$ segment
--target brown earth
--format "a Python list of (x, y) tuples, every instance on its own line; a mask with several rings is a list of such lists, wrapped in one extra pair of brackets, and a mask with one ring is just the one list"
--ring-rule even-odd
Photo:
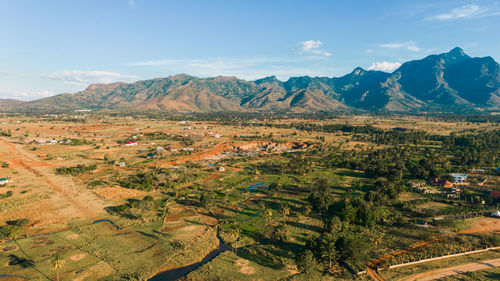
[(482, 233), (495, 233), (499, 234), (500, 232), (500, 218), (485, 217), (483, 218), (482, 218), (478, 221), (470, 228), (466, 230), (464, 230), (460, 232), (461, 234)]
[(400, 281), (425, 281), (439, 279), (448, 276), (465, 273), (466, 272), (481, 270), (500, 266), (500, 258), (495, 259), (477, 262), (461, 265), (440, 269), (430, 271), (413, 275), (400, 279)]

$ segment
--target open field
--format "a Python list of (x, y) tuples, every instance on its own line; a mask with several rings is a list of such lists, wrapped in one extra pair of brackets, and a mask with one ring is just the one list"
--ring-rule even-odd
[[(499, 123), (448, 121), (437, 118), (405, 117), (340, 116), (326, 120), (299, 118), (252, 119), (244, 118), (156, 118), (148, 115), (131, 117), (126, 115), (87, 114), (83, 115), (0, 116), (0, 176), (10, 182), (0, 187), (0, 273), (19, 279), (53, 280), (56, 273), (50, 267), (50, 259), (57, 254), (66, 262), (60, 271), (61, 280), (145, 280), (157, 274), (166, 274), (203, 261), (200, 265), (183, 274), (187, 280), (267, 280), (356, 279), (354, 271), (381, 268), (391, 263), (422, 258), (440, 251), (450, 252), (499, 244), (499, 220), (491, 217), (464, 218), (481, 211), (498, 209), (499, 201), (488, 194), (499, 189), (500, 176), (493, 171), (500, 163), (497, 156)], [(498, 258), (498, 251), (454, 261), (379, 272), (382, 278), (390, 280), (455, 264)], [(454, 171), (468, 174), (471, 183), (457, 191), (424, 182), (434, 177), (447, 178)], [(474, 135), (477, 157), (464, 154), (463, 143)], [(421, 193), (408, 184), (422, 181), (431, 192)], [(480, 174), (470, 172), (471, 167), (485, 169)], [(203, 259), (219, 248), (211, 260)], [(310, 258), (298, 253), (312, 253)]]
[[(451, 268), (454, 270), (460, 269), (463, 265), (478, 263), (479, 265), (482, 261), (493, 260), (499, 260), (499, 250), (495, 251), (492, 251), (451, 258), (444, 259), (415, 265), (411, 266), (385, 270), (378, 273), (386, 280), (422, 280), (428, 276), (432, 276), (434, 273), (438, 274), (440, 269)], [(435, 279), (442, 278), (435, 275)], [(495, 265), (490, 267), (495, 267), (499, 265)]]

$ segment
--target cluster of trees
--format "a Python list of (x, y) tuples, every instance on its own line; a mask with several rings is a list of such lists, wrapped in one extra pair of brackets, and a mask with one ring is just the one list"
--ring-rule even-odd
[(95, 144), (85, 139), (66, 138), (64, 138), (62, 142), (62, 144), (74, 146), (84, 145), (88, 145)]
[(305, 175), (312, 171), (312, 161), (307, 157), (299, 156), (295, 156), (294, 154), (289, 160), (282, 168), (283, 171), (290, 174), (294, 174)]
[(17, 220), (9, 221), (4, 225), (0, 225), (0, 240), (8, 239), (13, 238), (17, 236), (22, 232), (23, 228), (24, 227), (28, 225), (29, 221), (28, 219), (19, 219)]
[(343, 263), (347, 263), (352, 267), (360, 268), (365, 266), (375, 246), (379, 243), (383, 236), (378, 226), (382, 224), (400, 223), (401, 216), (391, 211), (399, 194), (404, 190), (404, 186), (397, 177), (379, 178), (373, 181), (372, 188), (363, 194), (365, 196), (356, 196), (350, 191), (344, 194), (341, 199), (334, 200), (331, 193), (331, 186), (326, 178), (317, 178), (311, 187), (307, 200), (311, 209), (320, 215), (323, 222), (321, 234), (308, 240), (305, 250), (296, 257), (298, 268), (303, 272), (307, 274), (319, 265), (324, 266), (326, 270), (335, 271), (336, 267)]
[(164, 132), (158, 131), (160, 132), (156, 132), (144, 133), (144, 137), (146, 137), (151, 140), (160, 140), (169, 139), (170, 137), (170, 135)]
[(418, 130), (409, 130), (402, 128), (394, 128), (390, 130), (383, 130), (379, 129), (366, 132), (362, 134), (355, 134), (353, 137), (354, 140), (366, 141), (378, 144), (390, 145), (405, 144), (422, 144), (427, 141), (431, 141), (431, 135), (424, 131)]
[(13, 192), (12, 191), (8, 191), (4, 194), (0, 194), (0, 199), (3, 199), (11, 197), (13, 194)]
[(69, 175), (76, 176), (83, 173), (90, 171), (96, 170), (97, 166), (95, 164), (85, 165), (80, 165), (79, 163), (79, 165), (72, 167), (64, 167), (56, 168), (56, 174), (63, 175)]
[(11, 130), (9, 129), (6, 131), (5, 131), (1, 129), (0, 130), (0, 136), (2, 136), (11, 137), (12, 135)]
[(474, 134), (458, 135), (454, 133), (450, 134), (450, 136), (442, 137), (443, 148), (446, 152), (455, 156), (452, 160), (454, 165), (461, 166), (465, 169), (480, 167), (496, 167), (500, 166), (500, 130), (493, 130)]
[(201, 174), (196, 171), (191, 171), (185, 170), (182, 172), (177, 172), (166, 169), (150, 168), (139, 172), (137, 174), (133, 174), (118, 180), (117, 181), (122, 187), (127, 188), (148, 191), (152, 191), (156, 189), (168, 189), (176, 186), (177, 185), (188, 183), (194, 181), (199, 178)]
[(141, 190), (148, 191), (152, 191), (161, 187), (166, 187), (165, 182), (160, 181), (158, 177), (158, 172), (155, 170), (149, 170), (149, 171), (137, 173), (119, 181), (120, 185), (126, 188)]
[(358, 134), (370, 134), (378, 132), (383, 134), (384, 130), (374, 127), (368, 124), (366, 125), (358, 126), (346, 124), (324, 124), (300, 122), (301, 123), (276, 124), (267, 123), (266, 126), (279, 128), (294, 129), (303, 131), (314, 132), (319, 132), (334, 133), (338, 132)]
[(430, 178), (442, 178), (449, 174), (452, 170), (450, 161), (445, 151), (431, 148), (405, 145), (401, 147), (392, 147), (380, 149), (353, 150), (345, 151), (333, 151), (328, 157), (327, 161), (329, 161), (328, 166), (333, 167), (340, 167), (363, 171), (368, 178), (387, 177), (421, 179), (426, 180)]

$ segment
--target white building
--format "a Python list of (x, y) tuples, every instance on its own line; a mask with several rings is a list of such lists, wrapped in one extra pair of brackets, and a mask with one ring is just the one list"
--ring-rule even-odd
[(459, 184), (462, 183), (466, 183), (467, 181), (467, 175), (465, 174), (451, 173), (450, 175), (454, 178), (454, 182)]
[(491, 215), (494, 217), (499, 217), (500, 219), (500, 212), (498, 209), (497, 211), (492, 213)]

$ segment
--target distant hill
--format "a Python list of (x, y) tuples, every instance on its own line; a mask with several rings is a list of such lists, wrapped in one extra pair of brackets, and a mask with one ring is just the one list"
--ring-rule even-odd
[(289, 111), (294, 112), (333, 111), (355, 109), (371, 111), (414, 112), (452, 112), (500, 110), (500, 65), (490, 57), (474, 58), (467, 56), (461, 48), (455, 48), (449, 52), (437, 55), (431, 55), (423, 59), (406, 62), (393, 72), (368, 71), (358, 67), (345, 76), (335, 78), (321, 77), (292, 77), (286, 81), (279, 81), (273, 76), (253, 81), (247, 81), (232, 77), (198, 78), (184, 74), (130, 83), (119, 83), (90, 85), (86, 90), (75, 93), (68, 93), (29, 102), (10, 101), (0, 100), (0, 110), (56, 110), (79, 109), (117, 109), (152, 110), (200, 112), (219, 111)]

